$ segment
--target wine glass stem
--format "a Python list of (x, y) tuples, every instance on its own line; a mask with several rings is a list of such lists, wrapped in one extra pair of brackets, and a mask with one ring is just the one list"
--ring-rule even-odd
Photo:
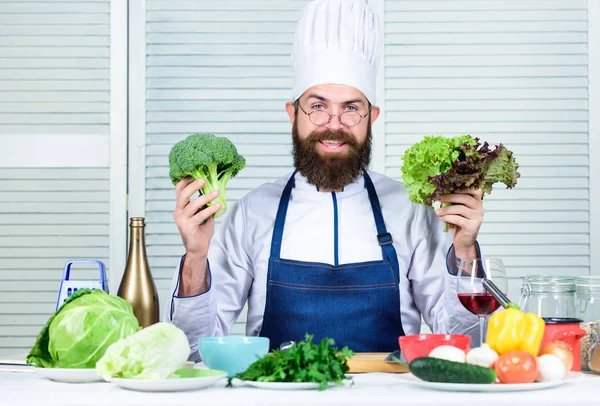
[(480, 347), (483, 345), (484, 341), (484, 335), (485, 319), (485, 315), (479, 315), (479, 319), (480, 335)]

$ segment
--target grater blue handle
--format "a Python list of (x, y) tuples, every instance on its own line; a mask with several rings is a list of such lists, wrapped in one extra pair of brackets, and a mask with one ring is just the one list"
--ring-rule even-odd
[(100, 280), (102, 284), (103, 290), (106, 290), (105, 281), (105, 266), (103, 262), (99, 260), (68, 260), (65, 265), (63, 275), (63, 280), (69, 280), (71, 267), (74, 264), (94, 264), (98, 265), (100, 273)]
[[(101, 289), (107, 293), (109, 293), (105, 277), (105, 266), (103, 262), (99, 260), (70, 260), (65, 263), (63, 275), (63, 279), (61, 282), (56, 307), (56, 312), (58, 310), (70, 295), (80, 289)], [(100, 279), (95, 281), (91, 280), (70, 280), (70, 273), (72, 264), (94, 264), (99, 267), (100, 275)]]

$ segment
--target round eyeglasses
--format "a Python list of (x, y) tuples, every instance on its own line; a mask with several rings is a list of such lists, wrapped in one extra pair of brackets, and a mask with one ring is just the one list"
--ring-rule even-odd
[(333, 117), (338, 117), (341, 124), (347, 127), (353, 127), (357, 125), (361, 122), (363, 118), (367, 117), (371, 109), (369, 106), (369, 110), (364, 116), (359, 113), (355, 111), (346, 111), (341, 114), (337, 115), (333, 115), (328, 112), (324, 110), (315, 110), (309, 113), (304, 110), (300, 104), (297, 105), (301, 109), (303, 113), (307, 115), (310, 121), (317, 126), (321, 126), (325, 125), (329, 123)]

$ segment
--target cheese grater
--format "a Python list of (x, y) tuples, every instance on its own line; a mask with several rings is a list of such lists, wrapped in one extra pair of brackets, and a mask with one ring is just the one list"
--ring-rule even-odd
[[(101, 289), (108, 293), (108, 285), (105, 276), (105, 266), (103, 262), (98, 260), (71, 260), (66, 262), (60, 287), (56, 308), (57, 311), (68, 297), (80, 289), (92, 289), (90, 290)], [(72, 264), (96, 264), (99, 268), (99, 280), (74, 280), (70, 279), (70, 273)]]

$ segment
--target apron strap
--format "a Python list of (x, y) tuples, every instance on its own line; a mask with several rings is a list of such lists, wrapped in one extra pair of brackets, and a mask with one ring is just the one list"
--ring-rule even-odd
[(365, 169), (364, 174), (364, 178), (365, 186), (367, 190), (373, 213), (378, 235), (377, 236), (378, 242), (381, 247), (384, 259), (387, 258), (399, 275), (399, 266), (396, 252), (393, 246), (393, 239), (391, 234), (387, 231), (378, 197), (373, 182)]
[(288, 181), (283, 191), (281, 196), (273, 230), (271, 246), (270, 258), (274, 260), (280, 260), (282, 239), (286, 216), (292, 189), (295, 185), (295, 175), (297, 171), (295, 170)]
[[(366, 170), (363, 171), (365, 186), (367, 190), (378, 234), (377, 238), (382, 250), (383, 259), (387, 259), (392, 265), (397, 274), (399, 274), (399, 266), (396, 252), (393, 246), (393, 239), (390, 233), (387, 232), (377, 193), (371, 179)], [(283, 191), (281, 196), (273, 230), (271, 246), (270, 258), (276, 260), (280, 260), (283, 233), (287, 211), (292, 190), (295, 185), (295, 175), (297, 171), (294, 170)]]

